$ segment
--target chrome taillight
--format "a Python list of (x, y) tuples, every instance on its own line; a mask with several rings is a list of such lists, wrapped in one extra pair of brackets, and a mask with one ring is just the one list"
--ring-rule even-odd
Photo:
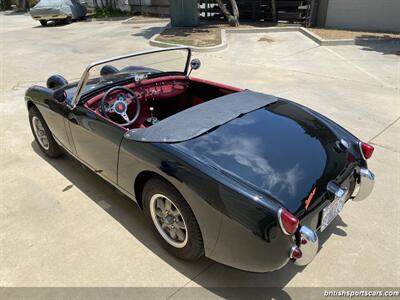
[(374, 151), (374, 147), (372, 145), (362, 142), (359, 143), (360, 147), (360, 150), (364, 159), (369, 159), (372, 155)]
[(283, 208), (280, 208), (278, 212), (278, 220), (281, 228), (284, 234), (289, 235), (291, 235), (295, 233), (299, 225), (299, 219), (291, 214), (290, 212)]
[(301, 250), (298, 246), (292, 246), (291, 250), (290, 251), (289, 257), (292, 259), (298, 259), (302, 258), (303, 254)]

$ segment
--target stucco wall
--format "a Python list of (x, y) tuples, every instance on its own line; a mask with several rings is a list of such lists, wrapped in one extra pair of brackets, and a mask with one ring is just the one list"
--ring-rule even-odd
[(337, 28), (361, 30), (386, 31), (400, 32), (400, 0), (329, 0), (325, 26)]

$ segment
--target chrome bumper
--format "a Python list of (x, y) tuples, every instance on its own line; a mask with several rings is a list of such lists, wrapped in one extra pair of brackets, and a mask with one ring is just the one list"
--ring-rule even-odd
[(361, 168), (359, 172), (359, 177), (352, 195), (353, 201), (359, 201), (363, 200), (369, 196), (374, 188), (375, 178), (374, 174), (368, 169), (364, 168)]
[(294, 261), (295, 265), (303, 266), (309, 264), (313, 259), (317, 253), (319, 244), (318, 239), (318, 237), (315, 231), (306, 226), (302, 226), (299, 230), (300, 236), (300, 245), (299, 247), (302, 253), (302, 257)]
[(33, 19), (38, 21), (43, 20), (53, 20), (66, 19), (67, 17), (67, 15), (59, 14), (55, 14), (53, 15), (40, 15), (32, 16)]
[[(299, 246), (295, 245), (291, 248), (289, 256), (290, 258), (295, 259), (292, 255), (293, 249), (298, 248), (301, 250), (301, 257), (294, 260), (295, 265), (304, 266), (310, 263), (313, 259), (317, 253), (319, 245), (318, 237), (317, 233), (313, 230), (306, 226), (301, 226), (299, 230), (300, 238)], [(355, 188), (351, 196), (354, 201), (359, 201), (363, 200), (369, 196), (373, 189), (375, 176), (370, 170), (365, 168), (361, 168), (358, 173), (358, 176)], [(328, 189), (335, 194), (336, 197), (342, 197), (346, 195), (346, 191), (341, 189), (335, 189), (335, 185), (329, 186), (328, 184)]]

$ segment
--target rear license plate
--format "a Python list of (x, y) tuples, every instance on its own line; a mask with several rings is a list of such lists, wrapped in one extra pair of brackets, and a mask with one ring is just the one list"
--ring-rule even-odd
[(323, 209), (322, 214), (322, 218), (320, 230), (322, 232), (333, 220), (340, 213), (343, 208), (345, 203), (346, 197), (342, 197), (333, 201), (330, 205)]

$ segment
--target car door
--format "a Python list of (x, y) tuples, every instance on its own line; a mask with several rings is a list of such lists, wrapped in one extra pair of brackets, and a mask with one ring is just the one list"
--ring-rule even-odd
[(73, 141), (75, 146), (77, 157), (90, 167), (97, 173), (106, 179), (117, 184), (117, 172), (119, 147), (124, 135), (126, 131), (122, 128), (105, 120), (92, 111), (82, 106), (77, 106), (68, 114), (69, 125)]
[(36, 103), (37, 107), (42, 115), (53, 136), (59, 144), (60, 144), (67, 150), (72, 152), (70, 139), (68, 133), (66, 125), (66, 117), (69, 112), (69, 108), (67, 107), (65, 102), (59, 102), (55, 99), (47, 98), (49, 99), (44, 99), (40, 102)]

